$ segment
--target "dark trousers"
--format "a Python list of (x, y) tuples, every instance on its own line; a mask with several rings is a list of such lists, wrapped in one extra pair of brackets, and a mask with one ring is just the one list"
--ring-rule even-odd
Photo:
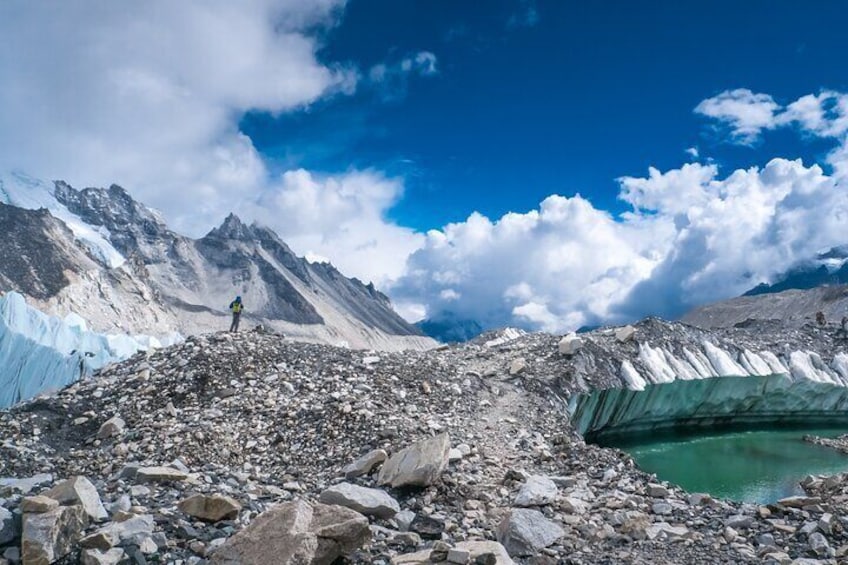
[(240, 318), (240, 312), (234, 312), (233, 315), (232, 322), (230, 328), (230, 332), (238, 331)]

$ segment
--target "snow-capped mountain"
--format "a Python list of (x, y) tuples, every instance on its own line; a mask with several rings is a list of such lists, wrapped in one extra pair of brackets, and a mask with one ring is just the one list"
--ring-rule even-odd
[(351, 347), (390, 350), (431, 347), (434, 343), (395, 313), (387, 297), (368, 284), (345, 277), (329, 264), (314, 264), (296, 256), (272, 230), (255, 224), (247, 225), (231, 213), (220, 226), (196, 240), (170, 230), (161, 215), (136, 201), (121, 187), (75, 189), (62, 181), (46, 182), (15, 173), (0, 177), (0, 227), (8, 236), (0, 242), (0, 255), (11, 260), (0, 263), (0, 290), (15, 290), (26, 296), (32, 305), (45, 312), (62, 317), (73, 311), (86, 320), (95, 331), (161, 335), (176, 331), (184, 335), (226, 329), (229, 323), (228, 305), (235, 295), (242, 295), (246, 306), (242, 320), (243, 328), (259, 324), (295, 338)]
[(752, 296), (780, 292), (793, 289), (809, 289), (825, 285), (848, 284), (848, 246), (838, 246), (818, 255), (812, 259), (804, 261), (780, 275), (770, 284), (762, 283), (745, 293), (744, 296)]

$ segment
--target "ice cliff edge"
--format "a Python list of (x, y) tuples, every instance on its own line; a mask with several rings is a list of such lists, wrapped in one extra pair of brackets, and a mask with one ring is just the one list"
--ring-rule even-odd
[(9, 292), (0, 297), (0, 409), (30, 398), (43, 392), (61, 388), (98, 369), (109, 363), (124, 360), (139, 351), (171, 344), (182, 338), (176, 334), (162, 339), (146, 336), (112, 335), (96, 333), (88, 330), (84, 319), (73, 313), (62, 319), (47, 315), (28, 305), (21, 293)]

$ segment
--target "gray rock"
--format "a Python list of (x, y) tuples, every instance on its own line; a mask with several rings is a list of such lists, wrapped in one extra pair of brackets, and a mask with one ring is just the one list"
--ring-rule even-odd
[(200, 494), (196, 494), (183, 500), (178, 504), (178, 508), (183, 512), (203, 521), (211, 522), (215, 522), (226, 519), (231, 519), (237, 517), (240, 510), (241, 506), (237, 501), (230, 497), (216, 494), (208, 496)]
[(565, 336), (558, 342), (558, 350), (560, 354), (567, 355), (574, 355), (583, 347), (583, 340), (575, 334), (573, 333)]
[(105, 508), (95, 487), (86, 477), (78, 476), (61, 482), (45, 493), (46, 496), (55, 500), (62, 504), (80, 504), (86, 513), (92, 520), (99, 521), (103, 521), (107, 519), (108, 515)]
[(672, 507), (669, 503), (665, 502), (657, 502), (652, 505), (652, 513), (660, 515), (667, 515), (672, 513)]
[(0, 478), (0, 496), (7, 496), (10, 494), (17, 493), (27, 495), (38, 486), (49, 484), (53, 482), (53, 475), (45, 473), (34, 475), (33, 477), (21, 479), (15, 478)]
[(81, 565), (118, 565), (125, 556), (124, 550), (120, 548), (112, 548), (105, 552), (95, 549), (89, 549), (81, 551)]
[(81, 505), (62, 506), (48, 512), (35, 514), (25, 514), (23, 518), (22, 547), (22, 561), (28, 565), (46, 565), (66, 555), (80, 538), (82, 532), (88, 521), (88, 515)]
[(724, 525), (731, 528), (735, 530), (743, 529), (747, 529), (751, 528), (754, 523), (754, 518), (750, 516), (742, 515), (733, 515), (728, 518), (724, 521)]
[(330, 506), (322, 504), (311, 504), (303, 500), (281, 504), (264, 512), (212, 553), (210, 563), (214, 565), (244, 565), (273, 563), (277, 565), (326, 565), (360, 547), (369, 540), (371, 534), (367, 518), (352, 510), (338, 506)]
[(141, 467), (136, 470), (135, 477), (138, 482), (172, 482), (183, 481), (188, 478), (188, 474), (175, 468), (160, 466), (152, 467)]
[(394, 488), (405, 486), (428, 486), (434, 483), (440, 476), (448, 464), (448, 456), (450, 448), (450, 439), (447, 433), (419, 442), (408, 447), (393, 455), (383, 464), (378, 479), (378, 485), (390, 485)]
[(554, 543), (564, 535), (564, 530), (558, 525), (550, 521), (540, 511), (527, 509), (512, 509), (503, 519), (498, 526), (496, 534), (499, 542), (503, 545), (510, 556), (517, 557), (529, 556), (534, 554)]
[(628, 325), (623, 327), (622, 327), (615, 330), (615, 339), (619, 342), (626, 342), (634, 338), (636, 330), (633, 326)]
[(519, 507), (538, 506), (550, 504), (555, 501), (558, 493), (558, 489), (555, 483), (545, 476), (537, 475), (531, 475), (522, 486), (514, 501), (514, 505)]
[(648, 493), (650, 497), (657, 498), (667, 498), (670, 496), (670, 492), (668, 488), (662, 485), (653, 483), (649, 483), (648, 488)]
[(819, 532), (815, 532), (809, 536), (809, 544), (811, 549), (817, 556), (822, 557), (827, 556), (831, 548), (825, 536)]
[(8, 510), (0, 505), (0, 546), (7, 544), (11, 542), (18, 537), (19, 534), (14, 515)]
[(510, 375), (516, 375), (522, 372), (526, 369), (527, 365), (526, 358), (521, 357), (512, 361), (510, 365), (509, 372)]
[(121, 434), (125, 430), (126, 425), (123, 419), (118, 416), (114, 416), (102, 424), (97, 434), (97, 439), (104, 439)]
[(381, 449), (375, 449), (357, 459), (342, 470), (345, 478), (349, 479), (369, 474), (375, 467), (386, 460), (388, 456), (385, 450)]
[(22, 512), (27, 513), (40, 513), (52, 510), (59, 506), (59, 502), (52, 498), (41, 495), (22, 498), (20, 507)]
[(397, 513), (393, 518), (397, 524), (400, 531), (404, 532), (409, 530), (412, 523), (416, 516), (416, 513), (410, 510), (404, 510)]
[[(490, 565), (513, 565), (514, 563), (504, 546), (494, 541), (466, 541), (457, 543), (453, 548), (449, 549), (447, 555), (449, 560), (453, 550), (455, 559), (460, 559), (460, 553), (467, 554), (469, 562), (484, 563)], [(433, 552), (432, 548), (413, 553), (401, 555), (392, 558), (392, 565), (430, 565)]]
[(366, 515), (371, 515), (383, 518), (391, 518), (400, 511), (400, 507), (396, 500), (383, 490), (363, 487), (348, 483), (341, 483), (324, 490), (318, 498), (321, 503), (346, 507)]
[(645, 531), (648, 539), (653, 540), (659, 537), (672, 538), (677, 538), (685, 536), (689, 531), (685, 526), (672, 526), (666, 522), (658, 522), (649, 526)]

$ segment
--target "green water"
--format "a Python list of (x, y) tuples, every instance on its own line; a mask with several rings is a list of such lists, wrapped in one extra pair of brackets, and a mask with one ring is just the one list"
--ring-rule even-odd
[(781, 430), (731, 432), (713, 435), (652, 437), (650, 442), (630, 438), (627, 443), (617, 442), (616, 446), (631, 454), (642, 469), (680, 486), (690, 492), (708, 493), (715, 497), (747, 502), (768, 503), (787, 496), (802, 494), (798, 482), (809, 474), (831, 474), (848, 471), (848, 456), (828, 448), (807, 443), (802, 440), (805, 434), (834, 437), (847, 431), (830, 429)]

